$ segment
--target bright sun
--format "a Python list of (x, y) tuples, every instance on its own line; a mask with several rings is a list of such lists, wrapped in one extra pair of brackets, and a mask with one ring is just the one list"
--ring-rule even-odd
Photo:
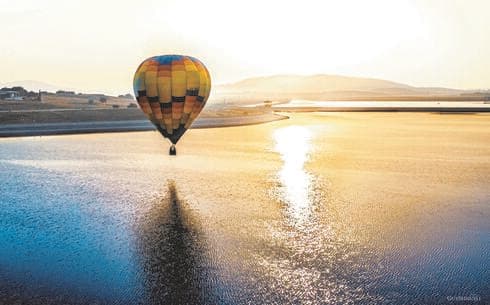
[(203, 12), (207, 13), (199, 27), (193, 22), (184, 22), (179, 14), (165, 14), (173, 31), (187, 34), (181, 36), (183, 40), (197, 41), (226, 56), (235, 58), (251, 69), (262, 70), (262, 74), (285, 73), (292, 71), (307, 74), (335, 70), (331, 67), (353, 66), (380, 56), (401, 44), (415, 40), (419, 41), (424, 34), (422, 21), (415, 7), (408, 1), (390, 1), (386, 0), (370, 1), (300, 1), (273, 1), (251, 0), (240, 4), (230, 1), (226, 3), (222, 1), (212, 9), (214, 3), (207, 1), (194, 2), (190, 11), (188, 1), (175, 2), (169, 9), (173, 11), (185, 11), (185, 15), (188, 20), (203, 19)]

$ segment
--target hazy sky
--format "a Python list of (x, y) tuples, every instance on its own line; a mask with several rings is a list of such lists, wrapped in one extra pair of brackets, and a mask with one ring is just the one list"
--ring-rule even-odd
[(210, 0), (144, 0), (122, 1), (87, 0), (81, 1), (57, 0), (0, 0), (0, 25), (2, 36), (0, 43), (0, 83), (19, 80), (37, 80), (82, 90), (115, 93), (131, 92), (133, 73), (141, 61), (153, 55), (177, 53), (199, 57), (208, 67), (215, 83), (231, 82), (250, 76), (278, 74), (336, 74), (382, 78), (420, 86), (442, 86), (460, 88), (490, 88), (490, 0), (373, 0), (367, 1), (340, 0), (336, 1), (318, 0), (271, 1), (261, 0), (218, 1)]

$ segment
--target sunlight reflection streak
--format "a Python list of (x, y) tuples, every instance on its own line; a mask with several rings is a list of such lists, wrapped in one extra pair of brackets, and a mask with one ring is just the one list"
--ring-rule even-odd
[(309, 129), (301, 126), (290, 126), (276, 130), (274, 134), (275, 146), (275, 150), (281, 154), (281, 157), (284, 162), (283, 166), (278, 174), (279, 179), (282, 185), (283, 197), (288, 206), (288, 213), (293, 221), (300, 225), (307, 220), (310, 214), (310, 196), (311, 176), (304, 168), (304, 164), (308, 159), (308, 155), (310, 151), (310, 146), (311, 133)]

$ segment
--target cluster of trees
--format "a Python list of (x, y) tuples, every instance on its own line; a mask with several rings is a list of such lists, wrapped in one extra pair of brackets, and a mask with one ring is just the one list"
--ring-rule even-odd
[(37, 96), (38, 94), (37, 92), (29, 91), (20, 86), (15, 86), (10, 88), (6, 87), (1, 88), (0, 91), (14, 91), (18, 93), (18, 95), (22, 97), (26, 97), (30, 95)]
[(20, 86), (15, 86), (13, 87), (6, 87), (0, 88), (0, 93), (3, 92), (17, 92), (17, 95), (25, 99), (38, 99), (39, 97), (39, 92), (29, 91), (24, 88)]
[[(98, 98), (98, 102), (102, 103), (106, 103), (107, 101), (107, 97), (103, 96), (102, 96)], [(88, 104), (95, 104), (95, 98), (89, 98), (88, 100)]]
[[(57, 95), (61, 95), (72, 96), (77, 94), (73, 91), (58, 90), (55, 94)], [(81, 93), (78, 94), (81, 95)]]
[(129, 94), (120, 95), (118, 96), (119, 98), (134, 99), (134, 98), (131, 94), (127, 93)]

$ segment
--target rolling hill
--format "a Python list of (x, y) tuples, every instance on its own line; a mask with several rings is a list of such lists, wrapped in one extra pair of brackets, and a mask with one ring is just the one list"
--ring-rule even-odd
[[(219, 103), (223, 102), (235, 104), (243, 104), (261, 102), (265, 100), (284, 101), (294, 99), (319, 100), (439, 100), (488, 100), (490, 96), (488, 91), (478, 92), (480, 91), (463, 90), (435, 87), (416, 87), (401, 83), (380, 79), (322, 74), (305, 76), (297, 75), (278, 75), (249, 78), (234, 83), (213, 85), (210, 103)], [(30, 80), (28, 81), (19, 81), (0, 84), (1, 87), (21, 86), (31, 91), (43, 90), (53, 92), (59, 90), (74, 90), (37, 81)]]
[(466, 92), (462, 90), (444, 88), (422, 87), (416, 87), (404, 84), (380, 79), (329, 75), (320, 75), (303, 76), (295, 75), (277, 75), (265, 77), (250, 78), (234, 83), (215, 86), (217, 94), (262, 94), (299, 95), (303, 94), (310, 95), (316, 95), (320, 94), (324, 95), (341, 96), (390, 96), (435, 95), (453, 95)]

